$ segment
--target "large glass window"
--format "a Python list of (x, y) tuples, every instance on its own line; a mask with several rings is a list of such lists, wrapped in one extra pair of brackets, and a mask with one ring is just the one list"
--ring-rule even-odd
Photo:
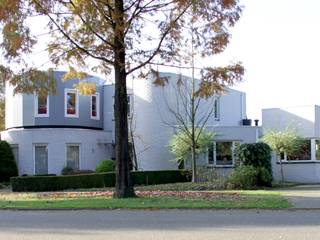
[(77, 90), (71, 89), (66, 89), (65, 94), (65, 116), (70, 117), (78, 117), (79, 115), (78, 108), (79, 110), (78, 104), (79, 106), (78, 99), (78, 95)]
[(316, 160), (320, 160), (320, 140), (316, 140), (315, 143), (316, 141)]
[(34, 151), (35, 169), (35, 174), (48, 174), (48, 149), (47, 145), (35, 145), (34, 147)]
[(35, 98), (35, 116), (38, 117), (48, 117), (49, 115), (49, 97), (46, 95), (36, 95)]
[(311, 140), (309, 139), (301, 139), (298, 144), (296, 148), (297, 149), (292, 150), (292, 152), (285, 154), (281, 154), (281, 159), (290, 161), (293, 160), (311, 160)]
[(208, 152), (208, 163), (209, 165), (222, 166), (233, 166), (235, 161), (234, 152), (235, 149), (238, 144), (239, 146), (239, 142), (235, 141), (221, 141), (217, 142), (213, 142), (213, 144), (209, 147)]
[(79, 170), (80, 154), (80, 146), (77, 144), (67, 144), (67, 151), (66, 155), (67, 159), (67, 167), (72, 168), (74, 170)]
[(100, 116), (100, 110), (99, 112), (100, 108), (99, 95), (98, 93), (94, 95), (91, 95), (91, 118), (94, 119), (99, 120)]

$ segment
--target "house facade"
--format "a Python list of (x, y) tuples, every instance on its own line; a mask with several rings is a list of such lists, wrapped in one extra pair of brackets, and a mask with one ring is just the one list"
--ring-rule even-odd
[[(294, 154), (283, 154), (280, 156), (284, 172), (285, 181), (304, 183), (320, 183), (320, 106), (316, 105), (308, 105), (306, 106), (302, 106), (278, 108), (262, 109), (262, 126), (264, 131), (273, 130), (278, 131), (282, 131), (288, 128), (295, 131), (297, 135), (301, 138), (301, 146)], [(274, 179), (279, 181), (281, 180), (279, 156), (278, 157), (274, 154), (272, 161)]]
[[(55, 77), (57, 81), (57, 94), (53, 96), (39, 96), (32, 94), (19, 94), (13, 95), (13, 87), (7, 86), (6, 90), (6, 130), (1, 133), (1, 139), (10, 143), (17, 160), (20, 174), (60, 174), (64, 167), (68, 167), (78, 170), (93, 170), (100, 161), (114, 158), (114, 119), (113, 115), (114, 93), (114, 84), (106, 84), (97, 77), (90, 76), (84, 81), (93, 82), (97, 85), (97, 93), (89, 96), (80, 95), (73, 87), (79, 80), (61, 81), (64, 72), (55, 72)], [(167, 79), (167, 84), (163, 87), (157, 86), (153, 83), (155, 78), (151, 73), (147, 79), (135, 79), (128, 87), (128, 121), (135, 149), (138, 169), (145, 170), (178, 169), (178, 164), (173, 161), (174, 157), (170, 152), (169, 146), (169, 140), (176, 131), (178, 123), (171, 113), (170, 108), (182, 108), (181, 102), (177, 101), (177, 82), (181, 77), (185, 80), (191, 80), (186, 77), (170, 73), (161, 73), (161, 76)], [(228, 89), (226, 93), (220, 96), (214, 96), (201, 102), (199, 109), (199, 118), (208, 114), (208, 110), (213, 109), (207, 121), (205, 131), (214, 131), (216, 136), (207, 154), (199, 159), (199, 164), (228, 170), (234, 166), (234, 149), (237, 144), (256, 142), (260, 134), (260, 128), (256, 126), (243, 125), (243, 121), (246, 117), (246, 97), (244, 92)]]

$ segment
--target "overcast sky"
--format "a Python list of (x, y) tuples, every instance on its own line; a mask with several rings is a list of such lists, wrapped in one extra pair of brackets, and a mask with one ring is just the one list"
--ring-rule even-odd
[[(212, 58), (213, 64), (226, 64), (232, 61), (242, 61), (246, 70), (245, 77), (245, 81), (234, 88), (243, 91), (247, 93), (247, 112), (248, 118), (256, 118), (261, 119), (261, 109), (274, 107), (304, 105), (311, 104), (320, 104), (320, 78), (319, 74), (320, 40), (320, 0), (242, 0), (242, 4), (245, 6), (242, 17), (235, 27), (231, 31), (233, 37), (231, 43), (225, 52), (220, 56)], [(43, 65), (46, 61), (43, 50), (45, 46), (39, 47), (39, 53), (32, 54), (37, 66), (44, 68), (50, 67), (49, 63)], [(212, 63), (207, 61), (206, 66)], [(41, 33), (41, 27), (39, 29)]]
[(320, 78), (319, 74), (320, 66), (320, 0), (242, 0), (245, 7), (241, 20), (232, 31), (233, 38), (230, 45), (222, 57), (223, 61), (237, 59), (243, 62), (246, 69), (245, 82), (234, 88), (247, 92), (247, 110), (248, 118), (257, 118), (261, 119), (261, 109), (266, 108), (314, 104), (320, 104)]

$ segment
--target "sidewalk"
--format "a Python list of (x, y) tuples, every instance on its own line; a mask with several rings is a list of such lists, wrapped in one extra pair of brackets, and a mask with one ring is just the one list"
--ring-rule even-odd
[(320, 185), (299, 185), (301, 186), (297, 186), (283, 189), (278, 189), (275, 191), (280, 192), (281, 192), (283, 196), (287, 198), (293, 205), (294, 210), (295, 209), (320, 209)]

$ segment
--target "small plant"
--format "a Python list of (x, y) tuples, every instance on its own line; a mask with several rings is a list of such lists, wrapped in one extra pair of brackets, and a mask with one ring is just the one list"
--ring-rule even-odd
[(252, 166), (239, 166), (230, 174), (226, 182), (226, 187), (229, 189), (253, 189), (257, 187), (258, 178), (259, 170), (256, 168)]
[(96, 166), (96, 172), (100, 173), (105, 172), (111, 172), (115, 171), (115, 162), (112, 160), (105, 160), (101, 162)]
[(10, 177), (16, 176), (18, 175), (18, 171), (16, 163), (10, 145), (5, 141), (0, 141), (0, 182), (6, 182), (10, 181)]
[(67, 166), (63, 168), (61, 172), (62, 175), (69, 175), (73, 173), (73, 168), (69, 167), (67, 167)]
[(222, 177), (217, 173), (216, 169), (212, 168), (202, 167), (204, 166), (199, 166), (197, 169), (197, 174), (199, 183), (200, 182), (211, 182), (215, 181), (219, 178)]

